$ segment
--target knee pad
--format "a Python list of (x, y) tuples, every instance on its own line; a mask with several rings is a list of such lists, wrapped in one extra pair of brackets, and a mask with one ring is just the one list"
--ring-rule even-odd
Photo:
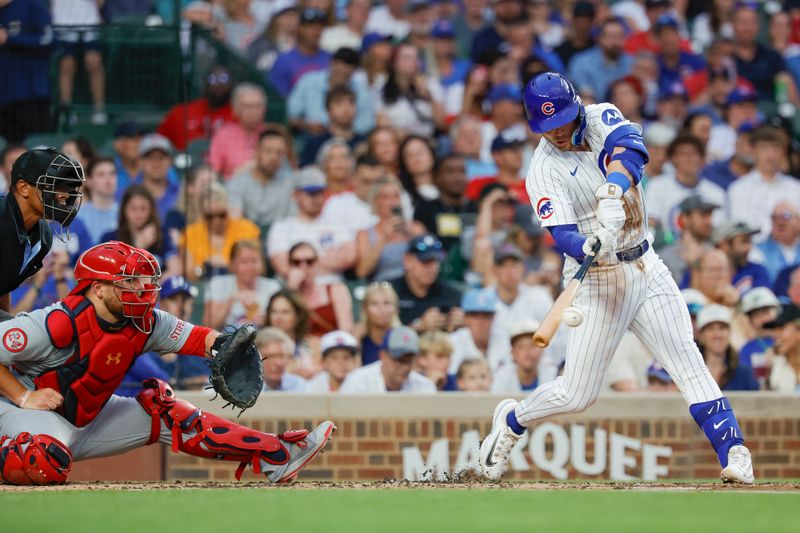
[(19, 485), (41, 485), (64, 484), (71, 469), (73, 460), (70, 450), (59, 440), (46, 434), (32, 435), (24, 431), (12, 439), (6, 437), (0, 440), (0, 480), (10, 484)]

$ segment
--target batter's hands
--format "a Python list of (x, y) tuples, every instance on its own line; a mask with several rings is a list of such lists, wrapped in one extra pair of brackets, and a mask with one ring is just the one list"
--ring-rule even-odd
[(24, 401), (20, 400), (19, 408), (28, 409), (50, 411), (57, 409), (63, 402), (63, 396), (58, 392), (49, 388), (30, 391), (30, 393)]
[(615, 254), (616, 247), (617, 245), (616, 232), (601, 226), (595, 233), (587, 238), (583, 245), (582, 249), (585, 256), (594, 255), (593, 248), (598, 241), (600, 241), (601, 246), (597, 254), (598, 259)]
[(623, 191), (618, 185), (611, 183), (605, 183), (598, 188), (595, 193), (595, 197), (599, 200), (596, 212), (596, 216), (601, 225), (611, 230), (618, 230), (622, 228), (627, 218), (621, 198)]

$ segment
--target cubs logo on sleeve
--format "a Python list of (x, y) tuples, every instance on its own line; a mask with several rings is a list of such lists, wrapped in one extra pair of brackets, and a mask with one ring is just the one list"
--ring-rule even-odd
[(548, 197), (542, 197), (537, 203), (536, 211), (538, 216), (540, 220), (545, 220), (549, 218), (553, 215), (554, 211), (551, 199)]
[(26, 333), (21, 328), (13, 328), (8, 330), (3, 337), (3, 345), (7, 351), (14, 353), (18, 353), (25, 349), (28, 341)]

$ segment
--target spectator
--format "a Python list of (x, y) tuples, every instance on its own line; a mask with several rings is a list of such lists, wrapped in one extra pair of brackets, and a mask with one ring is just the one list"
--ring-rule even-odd
[(116, 169), (113, 159), (107, 158), (97, 158), (92, 160), (86, 168), (86, 176), (87, 180), (84, 186), (86, 197), (75, 219), (83, 223), (91, 239), (93, 245), (99, 243), (102, 236), (106, 233), (114, 230), (117, 226), (117, 214), (119, 210), (119, 206), (115, 199), (117, 187), (117, 176)]
[(800, 308), (794, 304), (783, 306), (781, 313), (775, 320), (764, 326), (773, 331), (775, 338), (775, 355), (772, 361), (769, 379), (769, 389), (784, 393), (797, 393), (800, 382)]
[(320, 47), (324, 50), (332, 54), (342, 48), (360, 49), (366, 26), (367, 21), (370, 15), (372, 0), (348, 0), (346, 5), (345, 12), (346, 16), (343, 22), (335, 26), (326, 28), (323, 32), (321, 38)]
[(17, 158), (25, 152), (27, 151), (27, 148), (21, 145), (15, 144), (9, 144), (0, 153), (0, 190), (7, 190), (11, 181), (11, 173), (12, 167)]
[(659, 95), (657, 105), (657, 114), (660, 120), (676, 130), (682, 126), (688, 114), (688, 95), (685, 86), (680, 82), (676, 82), (668, 85), (662, 85), (659, 90)]
[(653, 29), (660, 50), (658, 54), (660, 71), (659, 76), (661, 84), (669, 84), (677, 82), (683, 83), (683, 79), (693, 73), (705, 69), (705, 62), (702, 57), (690, 52), (682, 50), (682, 41), (679, 22), (671, 15), (667, 14), (659, 17)]
[(661, 393), (662, 392), (678, 392), (679, 390), (669, 374), (659, 363), (654, 361), (649, 367), (647, 373), (647, 379), (648, 383), (647, 390), (649, 392)]
[(727, 104), (728, 97), (737, 85), (749, 83), (745, 80), (738, 78), (731, 52), (733, 44), (729, 41), (715, 41), (706, 53), (705, 58), (707, 62), (706, 68), (695, 72), (684, 77), (683, 81), (692, 102), (701, 105), (700, 109), (708, 110), (716, 122), (721, 121)]
[(340, 138), (332, 138), (322, 145), (316, 157), (317, 166), (325, 173), (327, 189), (326, 193), (329, 199), (342, 194), (351, 193), (353, 188), (352, 184), (355, 162), (349, 144)]
[(482, 124), (477, 118), (467, 115), (462, 115), (451, 125), (449, 133), (452, 152), (465, 158), (467, 180), (471, 181), (480, 177), (495, 174), (498, 170), (493, 161), (485, 161), (481, 160), (482, 138)]
[(557, 53), (564, 64), (568, 65), (573, 57), (577, 54), (595, 46), (595, 41), (593, 37), (593, 24), (596, 12), (594, 3), (587, 1), (578, 1), (573, 6), (571, 25), (569, 29), (571, 32), (565, 41), (555, 48), (555, 52)]
[(519, 0), (493, 0), (492, 5), (494, 13), (494, 19), (493, 23), (475, 35), (470, 50), (470, 59), (474, 62), (479, 62), (482, 57), (486, 52), (498, 49), (507, 38), (511, 27), (517, 20), (525, 17), (523, 3)]
[(733, 155), (726, 159), (713, 162), (702, 171), (704, 177), (727, 191), (732, 184), (738, 179), (752, 170), (754, 157), (751, 141), (751, 134), (752, 126), (748, 124), (746, 126), (740, 127), (737, 133), (734, 151)]
[(492, 384), (492, 373), (485, 359), (480, 358), (476, 359), (469, 359), (465, 360), (460, 364), (456, 373), (456, 382), (458, 391), (465, 392), (490, 392)]
[(412, 369), (414, 359), (419, 351), (419, 338), (413, 330), (404, 326), (399, 326), (389, 331), (385, 344), (380, 351), (380, 359), (376, 362), (355, 370), (346, 377), (340, 389), (340, 393), (350, 393), (363, 394), (392, 392), (421, 393), (433, 393), (437, 391), (436, 385), (427, 378)]
[(372, 130), (368, 136), (367, 142), (368, 150), (368, 154), (375, 158), (384, 167), (387, 172), (393, 173), (397, 173), (398, 169), (400, 139), (397, 132), (392, 128), (387, 126), (383, 127), (379, 126)]
[(316, 375), (307, 382), (306, 393), (326, 394), (338, 391), (349, 373), (356, 367), (359, 352), (358, 343), (352, 335), (345, 331), (338, 330), (326, 334), (321, 338), (322, 365), (324, 370)]
[[(322, 148), (326, 144), (330, 148), (332, 142), (341, 143), (348, 152), (348, 157), (351, 157), (349, 152), (359, 146), (367, 138), (353, 130), (353, 121), (356, 111), (356, 97), (352, 90), (342, 85), (331, 89), (326, 98), (325, 108), (330, 118), (329, 130), (317, 135), (310, 136), (306, 140), (300, 162), (301, 166), (317, 163), (321, 167), (325, 167), (317, 161)], [(352, 175), (352, 169), (348, 169), (349, 175)]]
[(407, 16), (407, 0), (388, 0), (381, 6), (373, 7), (370, 12), (366, 25), (366, 32), (380, 32), (386, 35), (390, 35), (394, 40), (399, 41), (405, 39), (410, 30), (410, 26)]
[(238, 122), (227, 123), (220, 127), (212, 137), (209, 149), (208, 161), (212, 168), (226, 179), (231, 178), (245, 164), (252, 160), (257, 147), (260, 134), (266, 127), (264, 120), (267, 109), (267, 102), (266, 95), (260, 86), (246, 82), (236, 86), (231, 97), (233, 113)]
[(90, 161), (98, 156), (97, 155), (93, 146), (90, 141), (83, 136), (78, 136), (64, 141), (60, 147), (61, 152), (80, 163), (82, 168), (86, 169)]
[(723, 391), (757, 391), (759, 386), (751, 368), (741, 364), (736, 350), (732, 347), (730, 342), (731, 332), (732, 313), (730, 309), (721, 305), (711, 304), (701, 308), (697, 318), (697, 326), (699, 331), (698, 346), (705, 362), (712, 376)]
[(285, 5), (273, 14), (263, 34), (253, 40), (247, 49), (246, 56), (250, 64), (260, 71), (266, 73), (272, 68), (279, 54), (289, 51), (296, 46), (300, 15), (298, 7), (293, 5)]
[(295, 181), (294, 197), (298, 210), (297, 214), (277, 221), (271, 225), (267, 240), (267, 251), (274, 269), (288, 280), (290, 266), (289, 261), (289, 248), (300, 242), (308, 242), (319, 255), (319, 264), (316, 269), (318, 275), (325, 277), (322, 281), (335, 281), (341, 279), (341, 273), (353, 267), (356, 261), (356, 246), (352, 233), (345, 227), (331, 225), (321, 216), (325, 198), (326, 183), (324, 174), (317, 167), (306, 167), (299, 172)]
[(439, 197), (439, 191), (434, 183), (434, 168), (436, 161), (433, 148), (427, 139), (419, 135), (408, 135), (399, 146), (399, 172), (401, 183), (413, 202), (417, 204), (423, 200), (432, 200)]
[(280, 290), (280, 286), (276, 281), (262, 276), (264, 269), (260, 246), (257, 241), (247, 240), (240, 240), (233, 245), (229, 262), (229, 274), (213, 276), (210, 280), (205, 294), (206, 304), (204, 310), (203, 324), (220, 331), (226, 324), (241, 325), (247, 323), (262, 327), (266, 320), (266, 304), (273, 294)]
[(438, 198), (419, 201), (414, 211), (414, 220), (424, 226), (426, 231), (435, 235), (450, 253), (459, 245), (464, 228), (472, 223), (477, 210), (476, 204), (466, 196), (466, 192), (468, 188), (465, 162), (462, 156), (450, 153), (443, 156), (436, 160), (433, 172), (435, 185), (439, 194)]
[(51, 48), (53, 44), (51, 21), (47, 3), (42, 1), (5, 1), (0, 4), (0, 70), (3, 74), (3, 80), (0, 84), (0, 136), (17, 145), (32, 133), (50, 130), (50, 96), (49, 71)]
[(674, 139), (676, 135), (675, 129), (667, 124), (659, 122), (651, 122), (644, 130), (644, 140), (650, 156), (649, 161), (645, 167), (645, 174), (648, 179), (665, 174), (674, 173), (674, 169), (669, 161), (667, 156), (668, 148)]
[(471, 270), (478, 272), (486, 272), (490, 270), (494, 250), (502, 243), (508, 240), (510, 230), (518, 203), (505, 187), (497, 182), (484, 187), (481, 193), (478, 204), (479, 212), (476, 224), (465, 231), (462, 236), (462, 254), (470, 263)]
[(435, 20), (435, 13), (432, 4), (424, 0), (409, 0), (407, 3), (407, 17), (410, 27), (409, 35), (402, 42), (413, 44), (420, 50), (428, 50), (431, 39), (431, 30)]
[(688, 114), (684, 122), (683, 131), (690, 133), (700, 140), (703, 146), (707, 146), (710, 138), (710, 134), (713, 123), (713, 120), (711, 114), (702, 110), (697, 111), (693, 111)]
[(724, 122), (718, 123), (713, 126), (710, 133), (709, 144), (707, 148), (709, 153), (707, 159), (710, 162), (727, 159), (733, 156), (739, 132), (749, 131), (759, 124), (761, 119), (756, 102), (757, 94), (748, 81), (744, 84), (736, 86), (728, 95), (727, 104), (724, 115)]
[(195, 222), (202, 216), (201, 199), (201, 194), (209, 188), (212, 183), (220, 181), (218, 175), (206, 163), (190, 167), (185, 179), (181, 184), (181, 189), (175, 206), (167, 215), (165, 222), (165, 228), (174, 242), (180, 242), (180, 236), (187, 225)]
[(428, 61), (426, 71), (441, 86), (442, 92), (440, 103), (443, 107), (444, 123), (449, 124), (461, 114), (466, 79), (470, 69), (470, 62), (465, 59), (457, 59), (456, 54), (455, 29), (449, 20), (437, 20), (429, 31), (431, 39), (431, 45), (427, 51)]
[(752, 247), (752, 236), (757, 234), (759, 230), (753, 228), (743, 221), (733, 220), (715, 229), (712, 238), (712, 243), (726, 254), (734, 270), (732, 283), (742, 296), (753, 287), (765, 287), (769, 285), (769, 276), (764, 266), (752, 262), (748, 260)]
[(636, 77), (630, 74), (615, 81), (609, 86), (608, 93), (608, 100), (617, 107), (625, 118), (634, 123), (645, 124), (645, 119), (643, 115), (644, 105), (644, 88), (642, 82)]
[(709, 302), (721, 304), (730, 307), (736, 305), (740, 296), (738, 291), (731, 284), (733, 273), (732, 268), (729, 260), (725, 253), (716, 248), (709, 248), (704, 251), (697, 261), (692, 263), (690, 272), (691, 288), (700, 292)]
[(765, 329), (764, 325), (777, 319), (780, 311), (780, 303), (772, 291), (765, 287), (753, 288), (743, 296), (741, 304), (741, 311), (746, 315), (752, 331), (748, 341), (740, 348), (739, 358), (741, 363), (752, 368), (756, 377), (762, 385), (766, 384), (768, 373), (767, 361), (772, 356), (775, 339), (770, 335), (773, 331)]
[(533, 340), (533, 336), (540, 324), (530, 319), (524, 319), (515, 323), (510, 330), (511, 362), (502, 366), (494, 372), (491, 392), (495, 394), (517, 394), (535, 389), (539, 383), (538, 367), (543, 354), (543, 349), (535, 344)]
[(753, 146), (754, 166), (752, 171), (738, 179), (729, 187), (730, 212), (741, 216), (747, 212), (749, 218), (748, 222), (766, 236), (771, 234), (771, 215), (779, 201), (784, 200), (792, 203), (800, 211), (800, 184), (797, 180), (779, 171), (783, 147), (779, 132), (774, 128), (767, 126), (755, 131), (751, 137)]
[(500, 132), (511, 130), (516, 130), (520, 135), (524, 135), (525, 129), (522, 125), (523, 116), (522, 97), (520, 89), (517, 85), (502, 83), (492, 87), (487, 96), (487, 100), (491, 106), (491, 112), (488, 120), (483, 123), (481, 133), (482, 142), (480, 156), (482, 161), (492, 161), (491, 150), (491, 144)]
[(420, 338), (419, 345), (419, 353), (414, 361), (414, 370), (425, 376), (434, 383), (439, 391), (453, 391), (457, 390), (455, 375), (448, 371), (450, 364), (453, 347), (449, 337), (446, 333), (438, 330), (433, 330), (424, 333)]
[(398, 314), (398, 298), (396, 293), (388, 282), (374, 282), (367, 287), (363, 298), (361, 312), (361, 322), (357, 327), (361, 341), (362, 353), (362, 364), (367, 365), (378, 361), (380, 349), (384, 345), (386, 337), (390, 329), (401, 326)]
[(368, 33), (362, 40), (361, 48), (362, 64), (363, 70), (367, 78), (368, 85), (373, 97), (378, 94), (384, 85), (388, 76), (389, 65), (394, 52), (394, 48), (392, 44), (392, 37), (379, 33)]
[[(387, 178), (385, 170), (373, 156), (363, 155), (356, 160), (355, 171), (352, 182), (353, 191), (344, 191), (329, 197), (325, 203), (321, 216), (333, 224), (345, 226), (356, 238), (359, 232), (371, 228), (376, 222), (376, 217), (372, 203), (373, 197), (373, 190), (378, 182)], [(362, 255), (357, 251), (359, 260)]]
[[(165, 220), (167, 214), (175, 205), (178, 199), (179, 185), (176, 174), (172, 166), (174, 151), (169, 141), (164, 137), (158, 134), (150, 134), (143, 137), (138, 147), (141, 166), (141, 173), (136, 176), (132, 182), (134, 184), (141, 184), (150, 192), (156, 203), (160, 220)], [(116, 195), (120, 196), (125, 192), (118, 187)]]
[(293, 180), (287, 157), (289, 147), (283, 134), (275, 128), (264, 130), (260, 135), (254, 159), (254, 165), (235, 175), (227, 184), (230, 195), (230, 215), (236, 217), (242, 217), (255, 223), (261, 227), (267, 227), (271, 224), (288, 217), (292, 210)]
[(661, 259), (667, 266), (675, 281), (680, 282), (690, 265), (699, 259), (704, 250), (710, 246), (713, 228), (712, 217), (713, 212), (721, 206), (707, 201), (700, 195), (692, 195), (683, 200), (679, 205), (679, 212), (677, 224), (680, 230), (678, 239), (658, 252)]
[(691, 288), (681, 290), (681, 294), (687, 307), (692, 325), (693, 331), (693, 338), (696, 339), (699, 332), (696, 323), (697, 315), (702, 308), (704, 306), (709, 303), (705, 295), (699, 290)]
[(357, 260), (355, 271), (357, 277), (374, 281), (385, 281), (403, 275), (403, 259), (411, 233), (410, 223), (403, 215), (401, 203), (401, 185), (395, 178), (385, 177), (376, 183), (371, 194), (372, 211), (377, 220), (370, 228), (360, 230), (357, 235)]
[(316, 275), (316, 265), (319, 259), (316, 251), (310, 243), (300, 242), (291, 247), (288, 253), (289, 270), (286, 276), (286, 287), (297, 292), (305, 303), (309, 311), (310, 323), (310, 335), (319, 336), (335, 330), (353, 331), (353, 323), (352, 300), (348, 288), (341, 282), (326, 283)]
[(442, 100), (439, 87), (423, 74), (418, 57), (419, 52), (413, 44), (403, 43), (396, 48), (389, 68), (387, 80), (376, 99), (377, 124), (396, 128), (401, 134), (413, 134), (425, 137), (431, 137), (438, 126), (442, 124), (442, 110), (438, 102)]
[(680, 231), (676, 224), (681, 203), (690, 196), (699, 195), (708, 203), (720, 206), (720, 210), (714, 213), (714, 224), (721, 224), (725, 219), (727, 201), (725, 193), (720, 187), (702, 178), (700, 172), (703, 166), (704, 148), (700, 140), (688, 133), (681, 133), (673, 140), (668, 149), (667, 155), (675, 171), (674, 175), (664, 175), (651, 179), (645, 192), (648, 215), (652, 225), (671, 235), (678, 235)]
[(465, 192), (468, 198), (474, 201), (478, 199), (484, 186), (490, 183), (500, 183), (515, 195), (520, 203), (528, 204), (529, 202), (524, 180), (520, 178), (523, 166), (523, 148), (526, 144), (528, 138), (519, 131), (512, 128), (500, 132), (491, 143), (491, 154), (497, 169), (497, 175), (479, 178), (470, 180)]
[[(524, 269), (524, 283), (531, 285), (541, 285), (554, 294), (560, 293), (561, 287), (562, 254), (549, 245), (545, 233), (531, 205), (517, 206), (514, 216), (514, 223), (507, 234), (507, 242), (517, 247), (522, 254), (522, 261)], [(490, 282), (489, 273), (482, 273), (485, 283)]]
[(771, 215), (771, 232), (769, 238), (757, 246), (757, 250), (762, 256), (761, 262), (767, 270), (771, 284), (775, 282), (779, 272), (785, 268), (800, 262), (800, 214), (793, 204), (782, 199), (775, 206)]
[(70, 256), (66, 248), (54, 246), (48, 255), (44, 257), (41, 269), (16, 289), (10, 293), (11, 303), (10, 311), (12, 315), (46, 307), (57, 301), (66, 297), (74, 285), (70, 263)]
[(791, 84), (791, 79), (786, 71), (786, 65), (781, 55), (772, 48), (758, 42), (759, 26), (759, 16), (754, 6), (750, 4), (739, 4), (733, 13), (734, 55), (738, 74), (748, 80), (755, 87), (758, 101), (771, 102), (775, 99), (775, 81), (781, 80)]
[[(634, 55), (644, 51), (655, 53), (659, 53), (659, 43), (655, 33), (656, 23), (662, 16), (667, 15), (671, 9), (673, 4), (671, 0), (645, 0), (645, 13), (649, 24), (644, 28), (628, 37), (625, 41), (624, 50), (629, 54)], [(691, 46), (688, 41), (682, 40), (682, 49), (689, 51)]]
[(733, 31), (732, 18), (735, 10), (736, 2), (733, 0), (713, 0), (709, 9), (697, 15), (692, 24), (692, 40), (696, 50), (704, 50), (713, 43), (716, 39), (723, 38), (730, 39), (733, 35)]
[[(795, 87), (800, 83), (800, 51), (793, 26), (795, 24), (793, 19), (796, 15), (790, 14), (790, 10), (785, 6), (783, 11), (778, 11), (772, 14), (770, 19), (769, 26), (770, 45), (781, 54), (792, 77)], [(795, 3), (794, 9), (795, 13), (798, 6)]]
[(259, 239), (260, 230), (254, 223), (248, 220), (234, 217), (229, 214), (228, 193), (224, 186), (215, 181), (200, 195), (200, 205), (203, 217), (186, 226), (182, 237), (181, 246), (186, 255), (187, 275), (192, 280), (226, 272), (233, 247), (238, 240)]
[(113, 146), (115, 155), (114, 160), (116, 167), (118, 182), (117, 191), (120, 193), (128, 187), (140, 173), (141, 161), (139, 153), (139, 146), (141, 141), (142, 133), (140, 126), (136, 122), (130, 121), (126, 121), (117, 125), (114, 131), (114, 137)]
[(286, 392), (305, 392), (307, 382), (302, 377), (289, 373), (287, 369), (291, 360), (294, 346), (290, 337), (279, 329), (272, 327), (267, 327), (259, 330), (254, 342), (264, 361), (264, 379), (263, 392), (275, 391)]
[(279, 54), (269, 73), (269, 80), (278, 93), (284, 98), (288, 97), (300, 78), (306, 73), (324, 69), (329, 66), (331, 58), (329, 53), (320, 49), (320, 42), (321, 36), (327, 22), (327, 13), (318, 9), (308, 8), (301, 11), (296, 47), (288, 51)]
[(209, 139), (226, 123), (236, 121), (230, 102), (233, 84), (231, 74), (224, 66), (214, 66), (205, 77), (203, 95), (196, 99), (186, 103), (177, 104), (170, 109), (159, 126), (157, 132), (170, 140), (175, 148), (182, 151), (186, 149), (191, 142), (200, 139)]
[(488, 359), (492, 326), (495, 314), (497, 296), (495, 292), (490, 289), (469, 289), (464, 294), (461, 301), (461, 308), (464, 314), (464, 326), (451, 333), (450, 338), (453, 345), (453, 351), (450, 368), (450, 373), (455, 373), (463, 360), (474, 358), (484, 358), (495, 371), (499, 368), (504, 361)]
[(457, 306), (460, 300), (460, 294), (458, 290), (446, 282), (438, 280), (441, 263), (445, 257), (442, 243), (433, 235), (427, 234), (412, 238), (409, 242), (404, 258), (404, 276), (396, 278), (390, 281), (398, 297), (401, 323), (410, 325), (415, 331), (423, 332), (432, 329), (440, 329), (451, 330), (461, 322), (460, 311)]
[[(374, 106), (366, 78), (362, 73), (356, 73), (359, 63), (359, 55), (354, 49), (342, 48), (334, 53), (328, 67), (306, 73), (300, 78), (288, 97), (287, 110), (289, 121), (292, 127), (310, 136), (317, 148), (331, 137), (337, 136), (349, 141), (355, 133), (366, 134), (374, 125)], [(349, 97), (347, 101), (350, 105), (347, 109), (342, 109), (341, 99), (345, 94)], [(308, 160), (313, 159), (313, 155), (301, 164), (309, 164)], [(316, 138), (327, 134), (326, 138), (320, 139)]]
[(319, 352), (319, 338), (309, 336), (310, 319), (307, 307), (296, 292), (283, 288), (271, 296), (267, 305), (266, 318), (266, 326), (278, 328), (289, 336), (294, 343), (293, 357), (290, 366), (292, 373), (308, 378), (321, 371)]
[(470, 49), (475, 38), (478, 34), (490, 27), (487, 17), (488, 10), (487, 8), (488, 0), (467, 0), (462, 3), (462, 7), (450, 20), (453, 26), (456, 43), (456, 57), (461, 58), (469, 58), (470, 54)]
[(176, 275), (181, 274), (181, 262), (176, 248), (168, 233), (163, 229), (154, 198), (147, 188), (142, 185), (133, 184), (124, 193), (120, 204), (116, 229), (103, 234), (98, 242), (120, 241), (135, 247), (145, 249), (155, 256), (161, 267), (163, 276)]
[(602, 99), (612, 82), (628, 74), (633, 64), (633, 58), (624, 51), (625, 39), (625, 31), (622, 23), (615, 19), (608, 19), (601, 25), (596, 46), (588, 50), (575, 54), (569, 64), (569, 77), (581, 94), (596, 100)]
[(221, 26), (222, 34), (225, 42), (228, 46), (242, 54), (246, 52), (248, 47), (264, 29), (266, 25), (264, 20), (258, 16), (251, 0), (227, 0), (213, 6), (213, 14), (215, 23)]

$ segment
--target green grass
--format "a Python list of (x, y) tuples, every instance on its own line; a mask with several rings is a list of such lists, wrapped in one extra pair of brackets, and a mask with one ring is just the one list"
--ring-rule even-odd
[(85, 491), (6, 493), (0, 495), (0, 529), (4, 532), (34, 531), (83, 532), (144, 532), (220, 531), (227, 533), (258, 531), (314, 532), (345, 531), (407, 532), (530, 531), (558, 532), (569, 531), (649, 532), (654, 531), (716, 531), (757, 533), (770, 531), (798, 531), (800, 522), (800, 494), (737, 492), (668, 492), (480, 490), (396, 490), (355, 490), (343, 489), (259, 489), (120, 491)]

